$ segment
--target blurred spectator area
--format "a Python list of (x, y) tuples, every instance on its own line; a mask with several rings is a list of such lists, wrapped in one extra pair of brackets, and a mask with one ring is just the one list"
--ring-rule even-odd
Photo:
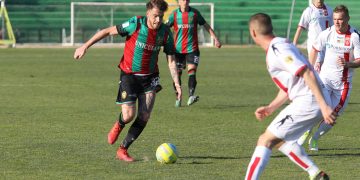
[[(62, 43), (63, 29), (65, 29), (66, 35), (70, 36), (70, 0), (59, 1), (55, 0), (7, 0), (6, 3), (11, 22), (19, 43)], [(201, 3), (202, 2), (213, 2), (215, 5), (215, 11), (214, 28), (219, 37), (224, 44), (247, 44), (251, 43), (248, 31), (248, 27), (247, 23), (250, 16), (255, 13), (262, 12), (270, 14), (273, 20), (275, 31), (277, 35), (286, 37), (287, 30), (292, 1), (290, 0), (199, 0), (192, 0), (191, 2)], [(334, 8), (338, 4), (344, 3), (350, 10), (351, 19), (350, 24), (359, 28), (360, 22), (358, 0), (349, 0), (345, 2), (338, 0), (326, 0), (324, 1)], [(291, 24), (290, 39), (292, 39), (302, 12), (308, 5), (308, 0), (298, 0), (295, 5), (292, 23)], [(98, 0), (98, 2), (148, 2), (143, 0)], [(100, 17), (91, 17), (95, 22), (88, 25), (94, 25), (94, 30), (90, 33), (95, 33), (97, 28), (106, 28), (104, 27), (97, 27), (96, 19)], [(132, 16), (125, 15), (115, 21), (119, 24)], [(138, 15), (145, 15), (145, 7), (138, 7)], [(93, 0), (77, 0), (77, 2), (97, 2)], [(304, 33), (300, 41), (305, 40), (306, 36)], [(211, 12), (201, 12), (205, 16)]]

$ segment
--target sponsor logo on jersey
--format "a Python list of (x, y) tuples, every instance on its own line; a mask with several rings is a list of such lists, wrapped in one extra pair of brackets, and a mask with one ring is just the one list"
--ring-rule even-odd
[(335, 45), (328, 42), (326, 44), (326, 48), (333, 49), (337, 51), (351, 52), (349, 51), (351, 51), (351, 47), (347, 47), (343, 46)]
[(124, 28), (128, 27), (130, 23), (128, 22), (126, 22), (122, 24), (123, 29)]
[(137, 46), (135, 47), (140, 47), (140, 48), (152, 51), (159, 51), (161, 47), (160, 46), (156, 46), (148, 44), (142, 42), (136, 41), (135, 45)]
[(179, 30), (181, 28), (187, 29), (188, 28), (192, 28), (195, 26), (192, 24), (181, 24), (183, 25), (178, 25)]

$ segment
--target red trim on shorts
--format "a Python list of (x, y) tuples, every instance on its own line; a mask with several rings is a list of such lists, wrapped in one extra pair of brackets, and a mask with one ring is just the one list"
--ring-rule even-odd
[(278, 87), (287, 93), (288, 89), (288, 88), (285, 87), (277, 78), (273, 77), (272, 79)]
[(304, 65), (302, 66), (296, 71), (295, 76), (297, 76), (303, 71), (307, 68), (307, 65)]
[(260, 157), (256, 157), (253, 163), (250, 168), (249, 174), (247, 178), (247, 180), (251, 180), (255, 170), (259, 164), (259, 163), (261, 159)]
[(305, 169), (307, 169), (309, 166), (305, 163), (297, 156), (292, 152), (291, 151), (289, 155), (290, 155), (299, 165)]
[(335, 108), (334, 111), (337, 113), (342, 109), (345, 103), (348, 96), (349, 91), (350, 87), (350, 83), (348, 82), (344, 82), (344, 89), (342, 91), (341, 97), (339, 103)]
[(312, 48), (313, 49), (318, 52), (320, 52), (320, 50), (316, 49), (313, 45)]

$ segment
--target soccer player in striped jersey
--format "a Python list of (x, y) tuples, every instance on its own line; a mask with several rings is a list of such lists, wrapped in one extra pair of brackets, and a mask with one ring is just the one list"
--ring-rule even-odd
[[(190, 0), (178, 0), (179, 8), (173, 11), (170, 15), (167, 24), (174, 29), (174, 36), (175, 40), (176, 54), (175, 54), (178, 71), (179, 80), (181, 85), (181, 80), (182, 70), (186, 68), (187, 63), (188, 81), (189, 98), (187, 104), (187, 105), (191, 105), (199, 100), (199, 96), (195, 96), (195, 91), (197, 83), (196, 74), (200, 59), (200, 53), (198, 43), (198, 25), (202, 25), (209, 33), (215, 42), (215, 46), (219, 48), (221, 47), (221, 44), (213, 30), (210, 26), (205, 20), (199, 11), (193, 7), (189, 6)], [(181, 99), (177, 99), (174, 107), (181, 107)]]
[(327, 123), (331, 124), (335, 122), (336, 116), (332, 109), (328, 104), (330, 99), (326, 89), (317, 74), (313, 69), (308, 61), (292, 43), (288, 42), (285, 38), (275, 37), (270, 16), (263, 13), (259, 13), (252, 16), (249, 21), (249, 30), (252, 38), (256, 44), (266, 51), (266, 62), (268, 71), (272, 79), (279, 89), (278, 94), (269, 105), (260, 107), (256, 109), (255, 114), (256, 118), (260, 121), (269, 116), (289, 100), (291, 101), (275, 118), (270, 124), (263, 134), (258, 138), (257, 145), (253, 154), (246, 173), (246, 180), (258, 180), (270, 157), (272, 152), (272, 148), (276, 148), (288, 157), (292, 161), (308, 173), (311, 179), (328, 179), (328, 175), (321, 171), (306, 153), (303, 147), (299, 145), (296, 141), (306, 130), (318, 123), (324, 118)]
[[(169, 69), (178, 95), (179, 100), (182, 93), (176, 67), (175, 55), (175, 50), (173, 42), (173, 38), (169, 27), (162, 22), (164, 14), (168, 7), (167, 1), (161, 0), (150, 0), (146, 5), (146, 17), (139, 16), (133, 17), (122, 24), (110, 27), (97, 32), (93, 37), (75, 51), (74, 58), (79, 59), (84, 56), (88, 48), (100, 40), (110, 35), (119, 35), (126, 37), (124, 53), (118, 66), (121, 70), (120, 77), (119, 89), (116, 103), (121, 105), (121, 112), (118, 119), (108, 134), (108, 144), (114, 144), (125, 125), (135, 119), (128, 131), (128, 133), (123, 141), (117, 151), (117, 158), (124, 161), (131, 162), (135, 160), (128, 153), (129, 146), (136, 140), (143, 130), (148, 122), (154, 105), (156, 94), (156, 87), (159, 83), (158, 71), (158, 56), (162, 45), (164, 47), (164, 51), (167, 55)], [(138, 110), (136, 115), (136, 101), (138, 101)]]
[[(306, 8), (303, 12), (299, 22), (298, 27), (293, 40), (294, 45), (297, 45), (299, 37), (300, 37), (301, 33), (303, 30), (307, 30), (307, 47), (308, 57), (310, 56), (309, 54), (312, 49), (312, 45), (320, 33), (321, 32), (327, 28), (333, 25), (332, 16), (333, 16), (333, 12), (331, 8), (331, 7), (324, 3), (324, 0), (312, 0), (312, 4)], [(311, 132), (311, 130), (308, 130), (297, 142), (301, 145), (304, 143)], [(318, 57), (316, 58), (323, 59), (324, 57), (324, 53), (326, 52), (320, 51)]]
[[(312, 51), (310, 53), (310, 62), (315, 65), (315, 70), (320, 71), (320, 77), (327, 88), (329, 92), (334, 110), (339, 114), (343, 112), (349, 101), (350, 93), (352, 89), (352, 81), (354, 70), (354, 68), (360, 68), (360, 36), (358, 31), (348, 24), (350, 18), (348, 8), (343, 5), (338, 5), (334, 10), (333, 17), (334, 25), (331, 27), (320, 33), (318, 39), (314, 42)], [(322, 121), (317, 130), (309, 141), (309, 149), (317, 151), (318, 149), (318, 139), (332, 128), (333, 126)], [(319, 62), (317, 57), (319, 51), (325, 51), (325, 55), (323, 62)]]

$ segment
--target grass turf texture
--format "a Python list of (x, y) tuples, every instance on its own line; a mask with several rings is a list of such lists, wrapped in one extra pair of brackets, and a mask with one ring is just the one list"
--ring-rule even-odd
[[(152, 116), (149, 123), (137, 141), (130, 147), (129, 152), (138, 161), (129, 164), (115, 159), (116, 149), (126, 134), (130, 125), (126, 126), (115, 146), (107, 144), (107, 134), (121, 110), (114, 104), (117, 93), (119, 76), (117, 66), (123, 50), (113, 48), (103, 49), (92, 48), (81, 62), (72, 60), (74, 49), (0, 49), (0, 179), (243, 179), (258, 137), (273, 118), (269, 118), (264, 122), (257, 122), (253, 113), (257, 107), (268, 103), (275, 97), (277, 90), (266, 71), (265, 53), (258, 48), (245, 48), (201, 49), (200, 65), (197, 73), (198, 83), (196, 94), (200, 95), (200, 101), (191, 107), (184, 106), (178, 109), (174, 108), (175, 98), (165, 58), (161, 52), (159, 63), (161, 75), (161, 83), (164, 89), (158, 94)], [(359, 94), (360, 78), (355, 75), (352, 96), (344, 115), (340, 118), (336, 127), (319, 142), (320, 152), (309, 152), (315, 162), (334, 179), (350, 179), (359, 176), (358, 168), (360, 164), (360, 143), (358, 139), (360, 98)], [(269, 163), (261, 179), (307, 179), (307, 174), (280, 153), (275, 150)], [(176, 164), (162, 165), (156, 161), (155, 152), (157, 147), (164, 142), (170, 142), (177, 146), (180, 156)], [(183, 77), (184, 105), (187, 100), (187, 77), (185, 72)]]

